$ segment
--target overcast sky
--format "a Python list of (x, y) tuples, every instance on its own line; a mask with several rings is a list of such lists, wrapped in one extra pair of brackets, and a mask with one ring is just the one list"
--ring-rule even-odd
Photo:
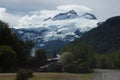
[(105, 19), (112, 16), (120, 15), (120, 0), (0, 0), (0, 7), (8, 8), (7, 9), (7, 11), (13, 13), (22, 14), (23, 12), (23, 14), (30, 11), (40, 10), (49, 9), (53, 9), (57, 7), (55, 6), (64, 5), (68, 5), (72, 4), (83, 5), (88, 7), (92, 9), (94, 14), (97, 14), (95, 15), (99, 18)]
[(26, 13), (31, 12), (39, 10), (39, 11), (42, 10), (52, 10), (56, 9), (57, 6), (66, 5), (82, 5), (92, 9), (92, 13), (96, 15), (95, 16), (99, 19), (105, 20), (106, 19), (113, 16), (117, 16), (120, 15), (120, 0), (0, 0), (0, 6), (1, 8), (5, 8), (6, 9), (5, 12), (7, 13), (11, 13), (9, 14), (11, 15), (7, 14), (8, 15), (11, 17), (12, 14), (12, 16), (17, 15), (16, 19), (17, 18), (18, 19), (19, 18), (18, 15), (20, 16), (23, 15), (28, 14)]

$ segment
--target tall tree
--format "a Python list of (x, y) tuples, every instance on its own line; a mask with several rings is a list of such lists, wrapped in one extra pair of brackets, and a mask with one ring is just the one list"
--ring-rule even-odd
[(36, 66), (39, 67), (45, 65), (47, 62), (47, 57), (44, 49), (38, 49), (37, 51), (36, 49), (35, 56), (36, 62)]
[(16, 64), (16, 55), (15, 51), (14, 51), (8, 46), (0, 46), (0, 67), (4, 73), (4, 71), (8, 71), (14, 68), (15, 68)]

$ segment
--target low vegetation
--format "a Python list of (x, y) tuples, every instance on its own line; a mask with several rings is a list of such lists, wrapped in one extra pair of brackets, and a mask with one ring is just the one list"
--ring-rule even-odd
[(33, 77), (33, 73), (32, 75), (33, 72), (29, 70), (20, 69), (20, 71), (19, 69), (16, 76), (16, 80), (27, 80), (32, 77)]

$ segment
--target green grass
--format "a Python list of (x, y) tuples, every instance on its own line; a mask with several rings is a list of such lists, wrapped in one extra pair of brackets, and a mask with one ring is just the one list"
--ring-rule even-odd
[(15, 78), (13, 77), (0, 77), (0, 80), (15, 80)]
[[(28, 80), (91, 80), (91, 79), (93, 75), (92, 73), (90, 74), (77, 74), (63, 73), (34, 73), (34, 77), (33, 77)], [(7, 74), (1, 75), (0, 73), (0, 80), (15, 80), (15, 74), (11, 75), (13, 74), (9, 74), (5, 75)]]

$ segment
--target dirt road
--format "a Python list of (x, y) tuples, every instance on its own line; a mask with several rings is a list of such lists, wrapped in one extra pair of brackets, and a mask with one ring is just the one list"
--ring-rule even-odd
[(120, 71), (110, 70), (104, 70), (98, 69), (95, 71), (100, 72), (96, 74), (92, 79), (93, 80), (120, 80)]

